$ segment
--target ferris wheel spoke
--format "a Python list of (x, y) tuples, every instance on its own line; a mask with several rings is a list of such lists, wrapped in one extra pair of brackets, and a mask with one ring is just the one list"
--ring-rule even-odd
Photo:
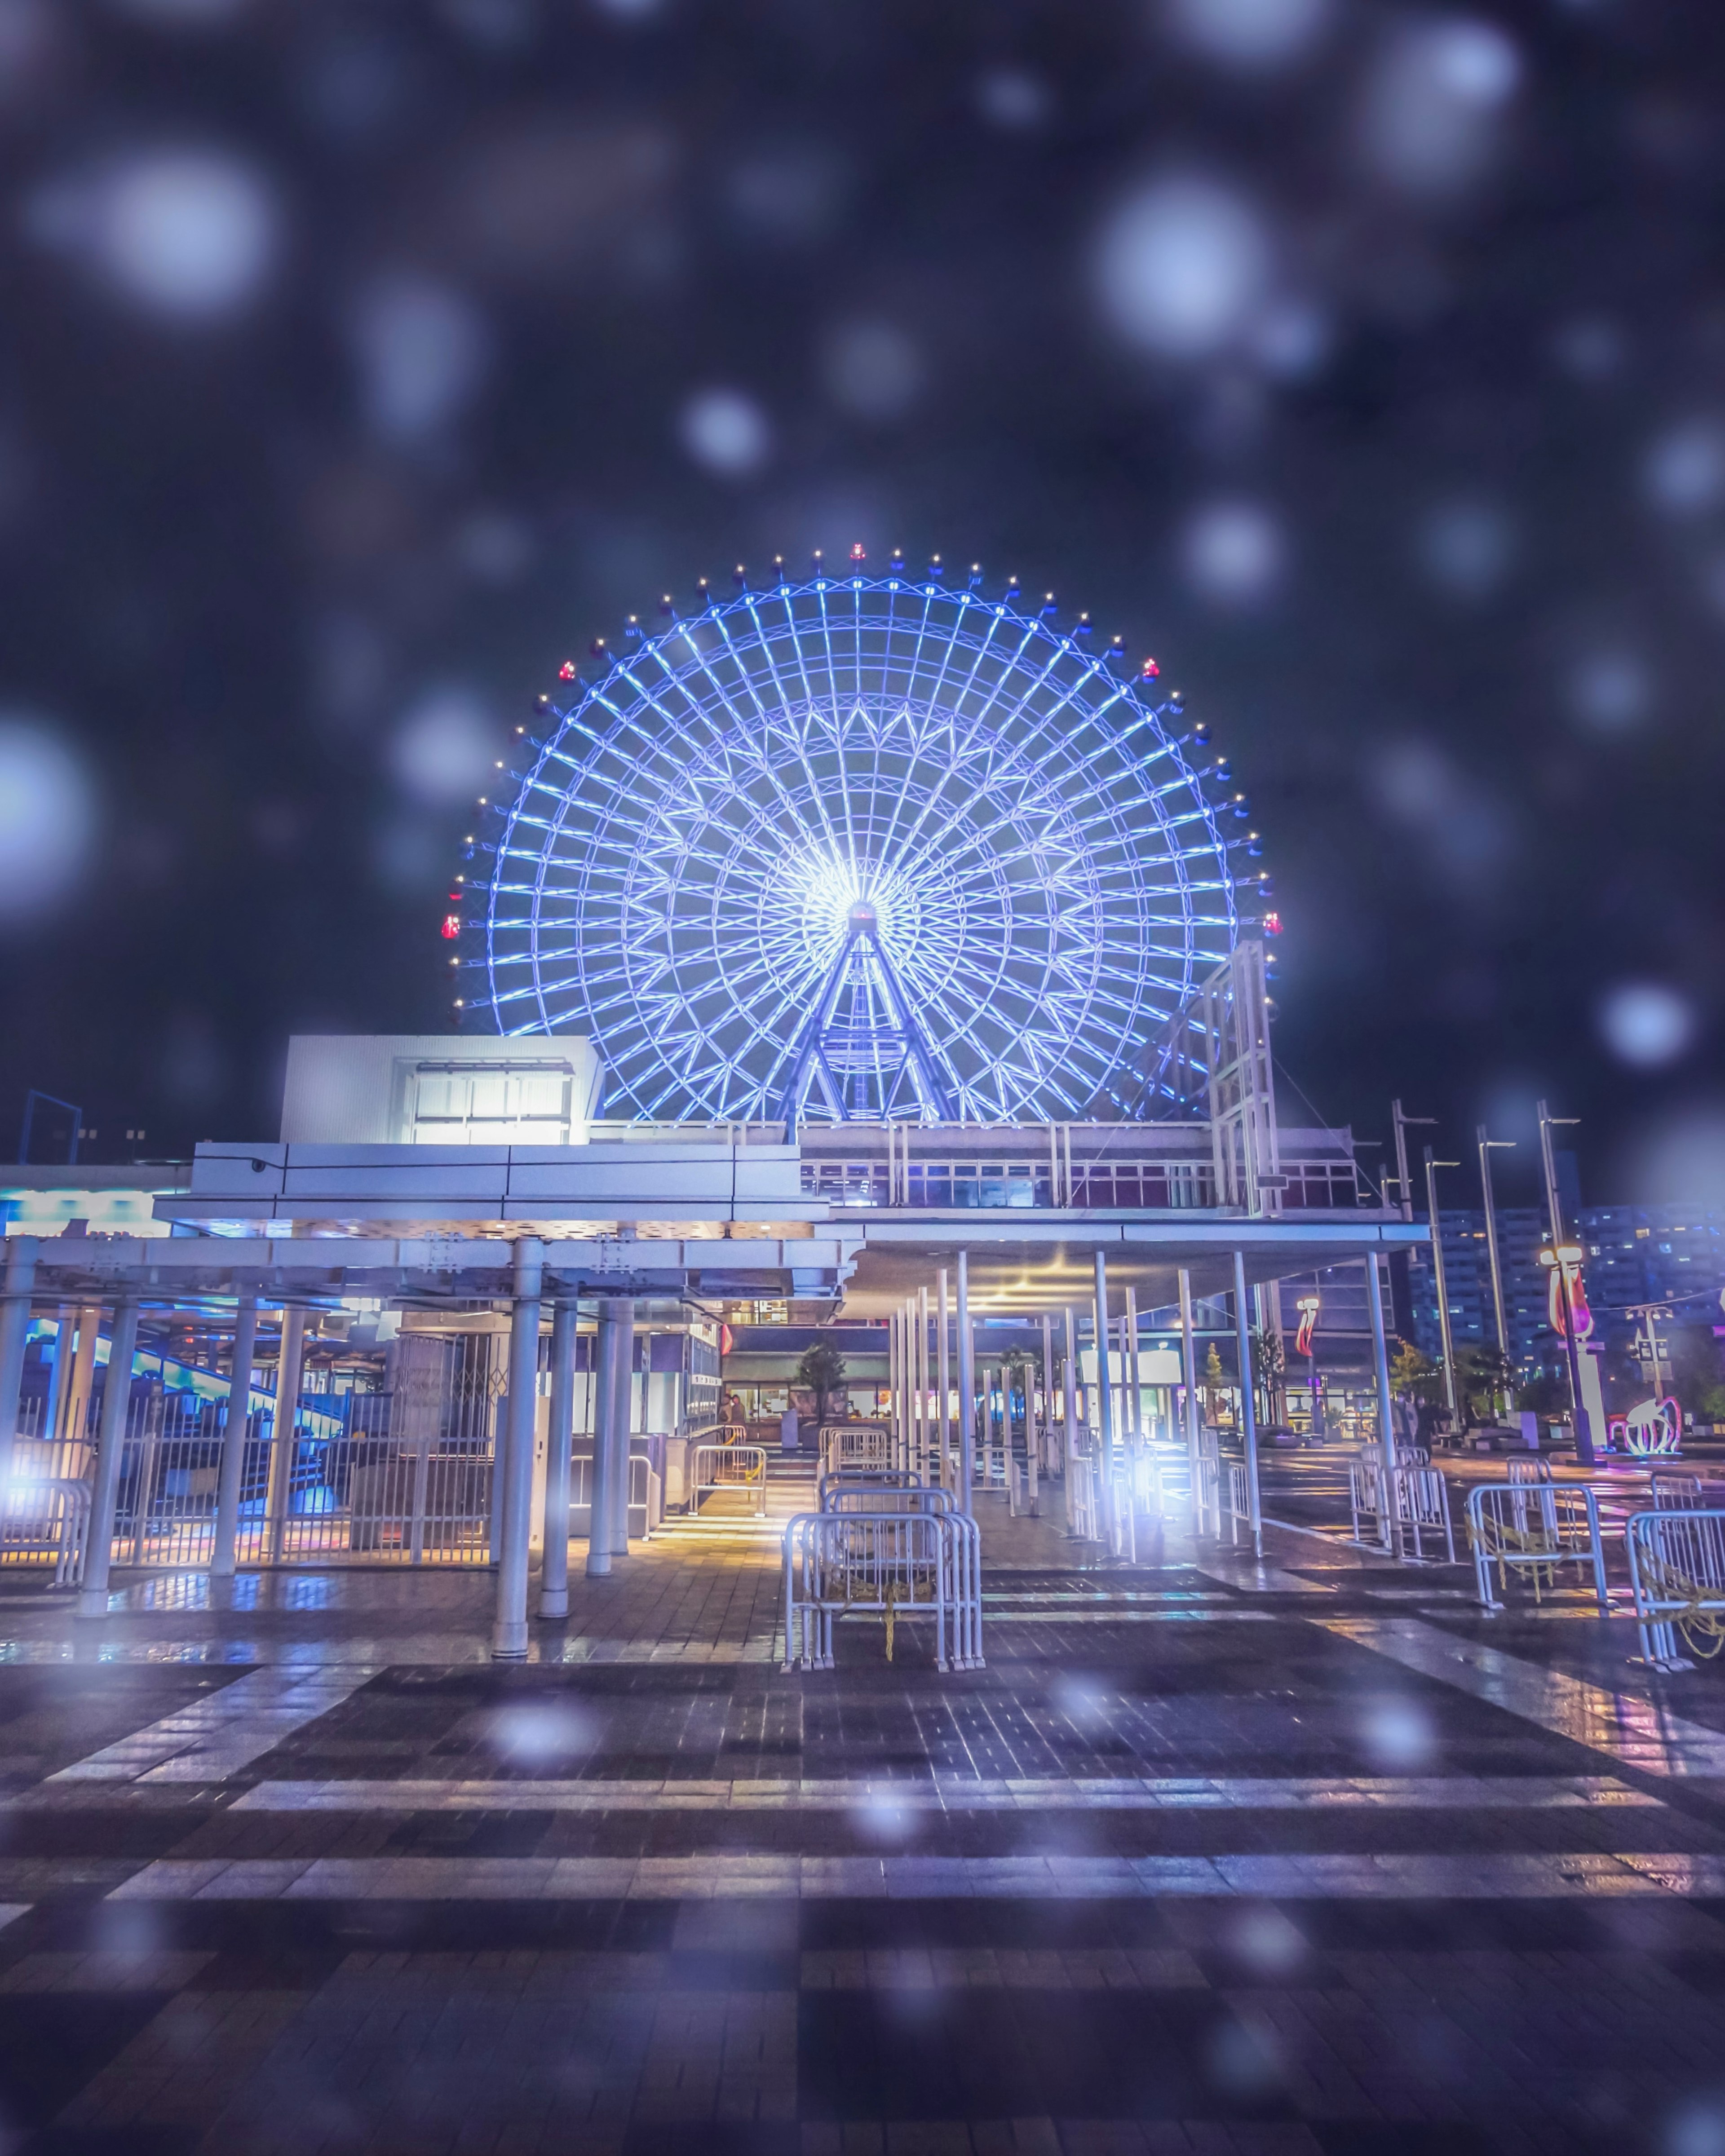
[[(1146, 1097), (1144, 1083), (1115, 1077), (1232, 945), (1247, 884), (1168, 719), (1117, 665), (1041, 618), (927, 578), (857, 575), (789, 581), (710, 605), (626, 654), (562, 711), (509, 806), (485, 893), (485, 996), (471, 1006), (503, 1032), (588, 1027), (608, 1063), (617, 1113), (711, 1118), (773, 1113), (793, 1043), (845, 939), (850, 904), (867, 896), (906, 1002), (966, 1116), (1088, 1113), (1098, 1100)], [(903, 1051), (865, 940), (834, 1012), (839, 1098), (825, 1112), (905, 1113)]]

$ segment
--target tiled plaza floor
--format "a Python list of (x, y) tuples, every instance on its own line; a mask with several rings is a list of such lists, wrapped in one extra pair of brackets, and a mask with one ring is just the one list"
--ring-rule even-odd
[(1055, 1494), (1043, 1520), (1012, 1522), (985, 1498), (987, 1668), (942, 1676), (917, 1625), (901, 1621), (891, 1666), (875, 1621), (840, 1624), (836, 1671), (783, 1672), (774, 1518), (675, 1527), (603, 1583), (576, 1578), (568, 1623), (537, 1626), (534, 1661), (498, 1669), (486, 1658), (489, 1576), (354, 1569), (244, 1576), (219, 1598), (195, 1576), (119, 1583), (107, 1619), (89, 1625), (21, 1577), (0, 1592), (0, 2151), (29, 2156), (557, 2151), (829, 2156), (1464, 2156), (1486, 2151), (1709, 2156), (1725, 2150), (1725, 1671), (1659, 1677), (1630, 1667), (1634, 1629), (1567, 1594), (1497, 1620), (1475, 1611), (1462, 1570), (1399, 1571), (1311, 1537), (1272, 1533), (1266, 1558), (1170, 1538), (1126, 1568), (1064, 1537)]

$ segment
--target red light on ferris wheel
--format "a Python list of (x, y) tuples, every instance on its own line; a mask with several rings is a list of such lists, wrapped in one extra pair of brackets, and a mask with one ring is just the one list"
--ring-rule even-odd
[(1144, 680), (1153, 680), (1158, 677), (1160, 672), (1159, 663), (1153, 657), (1147, 657), (1142, 663), (1142, 675)]
[(850, 557), (853, 562), (862, 562), (865, 558), (865, 550), (864, 545), (859, 542), (852, 545)]
[(1264, 916), (1262, 925), (1266, 933), (1278, 937), (1283, 931), (1278, 911), (1270, 911)]
[(460, 916), (454, 912), (444, 916), (441, 925), (440, 934), (444, 940), (454, 940), (459, 937), (461, 928)]
[(558, 670), (558, 678), (565, 681), (575, 680), (578, 670), (575, 662), (571, 660), (566, 660), (561, 665)]

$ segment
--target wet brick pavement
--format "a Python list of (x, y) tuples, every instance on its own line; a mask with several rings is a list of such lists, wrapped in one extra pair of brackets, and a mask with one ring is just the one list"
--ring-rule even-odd
[(890, 1666), (875, 1622), (840, 1625), (837, 1671), (782, 1672), (773, 1524), (679, 1527), (603, 1584), (578, 1582), (569, 1624), (537, 1627), (534, 1661), (500, 1670), (485, 1659), (486, 1576), (352, 1571), (244, 1577), (224, 1598), (196, 1578), (121, 1583), (105, 1621), (80, 1627), (59, 1599), (13, 1581), (0, 1600), (0, 2148), (37, 2156), (549, 2151), (831, 2156), (1466, 2156), (1475, 2151), (1709, 2156), (1725, 2136), (1725, 1676), (1631, 1670), (1634, 1630), (1569, 1598), (1491, 1620), (1471, 1610), (1461, 1571), (1395, 1572), (1303, 1537), (1272, 1535), (1267, 1562), (1168, 1539), (1158, 1567), (1102, 1566), (1048, 1521), (1008, 1522), (985, 1500), (988, 1668), (942, 1677), (916, 1625), (901, 1621)]

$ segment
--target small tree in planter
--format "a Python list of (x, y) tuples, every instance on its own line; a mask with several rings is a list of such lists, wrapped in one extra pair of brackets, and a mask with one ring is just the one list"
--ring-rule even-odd
[(814, 1394), (817, 1421), (828, 1418), (834, 1394), (839, 1399), (841, 1414), (848, 1406), (845, 1363), (840, 1349), (830, 1340), (817, 1342), (803, 1353), (793, 1383)]
[(1399, 1340), (1390, 1370), (1391, 1389), (1396, 1396), (1410, 1401), (1415, 1407), (1417, 1440), (1426, 1442), (1426, 1409), (1434, 1407), (1445, 1393), (1440, 1368), (1411, 1343)]

